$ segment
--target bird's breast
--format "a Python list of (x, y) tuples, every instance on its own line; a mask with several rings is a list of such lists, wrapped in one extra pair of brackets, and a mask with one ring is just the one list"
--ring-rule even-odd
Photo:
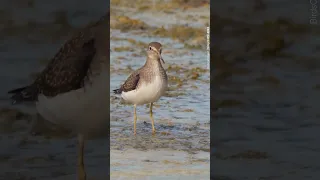
[(154, 102), (158, 100), (165, 92), (167, 88), (167, 80), (160, 76), (155, 76), (149, 81), (142, 81), (142, 82), (138, 87), (138, 88), (132, 91), (122, 93), (122, 95), (123, 99), (131, 103), (139, 105)]
[(36, 105), (39, 114), (40, 114), (47, 120), (53, 122), (51, 123), (59, 124), (76, 132), (81, 132), (85, 133), (91, 131), (89, 127), (93, 129), (97, 130), (99, 126), (102, 127), (101, 124), (104, 124), (108, 121), (109, 115), (107, 110), (109, 109), (109, 82), (108, 84), (109, 74), (105, 72), (91, 79), (91, 82), (86, 82), (86, 84), (83, 88), (65, 93), (60, 94), (52, 98), (47, 97), (42, 94), (38, 96), (38, 101)]

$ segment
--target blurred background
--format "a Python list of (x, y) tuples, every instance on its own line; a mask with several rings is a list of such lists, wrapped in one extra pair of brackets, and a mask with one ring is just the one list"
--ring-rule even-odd
[[(111, 0), (110, 35), (111, 60), (110, 73), (110, 93), (111, 130), (110, 135), (111, 155), (111, 179), (138, 179), (209, 179), (209, 144), (210, 122), (209, 118), (210, 108), (210, 75), (208, 66), (207, 43), (207, 28), (209, 24), (209, 0), (140, 0), (136, 1), (120, 0)], [(137, 107), (137, 136), (133, 137), (133, 106), (125, 104), (119, 97), (114, 95), (112, 91), (120, 86), (133, 71), (141, 67), (145, 63), (147, 44), (153, 41), (161, 42), (163, 47), (162, 56), (165, 62), (164, 67), (167, 71), (169, 82), (169, 88), (165, 96), (155, 103), (154, 110), (155, 127), (157, 131), (156, 137), (151, 137), (151, 125), (149, 117), (149, 109), (147, 105)]]
[(213, 86), (213, 108), (211, 113), (213, 126), (211, 140), (212, 144), (211, 149), (216, 151), (211, 158), (212, 164), (212, 178), (216, 180), (269, 179), (318, 179), (320, 166), (319, 161), (320, 144), (318, 138), (320, 130), (319, 126), (320, 84), (320, 63), (319, 59), (320, 37), (319, 25), (310, 24), (311, 11), (312, 7), (311, 1), (289, 1), (257, 0), (239, 1), (235, 0), (223, 1), (216, 0), (212, 6), (211, 26), (213, 42), (212, 57), (211, 61), (214, 67), (211, 82)]
[[(60, 131), (50, 131), (39, 124), (33, 130), (42, 134), (28, 134), (28, 130), (32, 127), (31, 121), (34, 117), (35, 109), (33, 105), (11, 106), (7, 90), (29, 84), (55, 54), (61, 46), (75, 30), (83, 27), (89, 23), (96, 21), (107, 12), (109, 2), (105, 0), (85, 1), (87, 0), (71, 0), (65, 1), (59, 0), (55, 1), (49, 0), (1, 0), (0, 15), (0, 80), (1, 84), (0, 89), (0, 142), (1, 146), (0, 153), (0, 179), (44, 179), (76, 179), (76, 146), (77, 141), (67, 133), (63, 133)], [(89, 177), (106, 178), (109, 161), (107, 157), (108, 148), (106, 140), (90, 140), (85, 148), (85, 163)]]

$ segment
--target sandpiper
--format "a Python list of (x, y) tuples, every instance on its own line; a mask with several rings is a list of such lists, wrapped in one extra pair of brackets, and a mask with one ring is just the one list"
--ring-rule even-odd
[(37, 77), (34, 82), (27, 86), (9, 91), (12, 95), (13, 104), (19, 103), (25, 101), (35, 101), (37, 111), (44, 119), (73, 131), (78, 134), (79, 151), (78, 160), (78, 179), (83, 180), (87, 179), (83, 160), (84, 140), (87, 135), (101, 131), (108, 131), (107, 126), (109, 119), (109, 115), (105, 109), (109, 109), (109, 82), (109, 35), (108, 33), (110, 12), (93, 24), (89, 25), (76, 34), (64, 44), (42, 72)]
[(165, 92), (167, 88), (167, 77), (166, 72), (162, 66), (161, 62), (165, 63), (161, 55), (162, 51), (162, 45), (157, 42), (152, 42), (148, 44), (147, 55), (147, 59), (145, 64), (139, 69), (133, 72), (121, 86), (119, 89), (113, 90), (115, 94), (121, 94), (121, 97), (126, 101), (134, 105), (134, 135), (136, 135), (136, 122), (137, 118), (136, 111), (136, 106), (139, 105), (150, 103), (150, 116), (152, 127), (152, 134), (155, 134), (155, 129), (154, 124), (153, 113), (152, 111), (153, 103), (157, 101)]

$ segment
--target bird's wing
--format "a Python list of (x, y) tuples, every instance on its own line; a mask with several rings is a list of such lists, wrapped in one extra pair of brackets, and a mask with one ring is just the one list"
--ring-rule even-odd
[(126, 92), (131, 91), (136, 89), (139, 83), (140, 78), (140, 74), (139, 71), (136, 71), (130, 75), (125, 82), (121, 87), (120, 90)]
[(109, 10), (106, 15), (101, 18), (98, 22), (90, 24), (86, 27), (82, 29), (68, 40), (60, 49), (56, 55), (50, 61), (47, 66), (37, 77), (35, 81), (31, 84), (22, 88), (14, 89), (8, 92), (14, 95), (10, 98), (16, 101), (32, 101), (36, 100), (39, 93), (42, 93), (47, 96), (55, 96), (55, 95), (73, 90), (83, 87), (85, 78), (88, 77), (90, 70), (94, 64), (93, 59), (97, 52), (97, 43), (104, 40), (100, 40), (98, 37), (97, 32), (107, 32), (106, 28), (108, 25), (108, 18), (110, 14)]
[(38, 90), (42, 93), (47, 96), (54, 96), (58, 94), (81, 88), (83, 85), (84, 80), (87, 75), (91, 63), (96, 52), (94, 44), (96, 39), (92, 38), (85, 41), (84, 42), (82, 33), (81, 32), (77, 38), (73, 38), (63, 45), (63, 46), (50, 62), (46, 68), (41, 72), (35, 81), (34, 85), (36, 85)]

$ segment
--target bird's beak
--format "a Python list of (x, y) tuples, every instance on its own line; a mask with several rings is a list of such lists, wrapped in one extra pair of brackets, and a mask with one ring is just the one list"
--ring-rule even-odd
[(164, 65), (165, 63), (162, 57), (160, 55), (160, 60), (161, 60)]
[(164, 65), (165, 63), (160, 53), (159, 54), (160, 60), (161, 60)]

